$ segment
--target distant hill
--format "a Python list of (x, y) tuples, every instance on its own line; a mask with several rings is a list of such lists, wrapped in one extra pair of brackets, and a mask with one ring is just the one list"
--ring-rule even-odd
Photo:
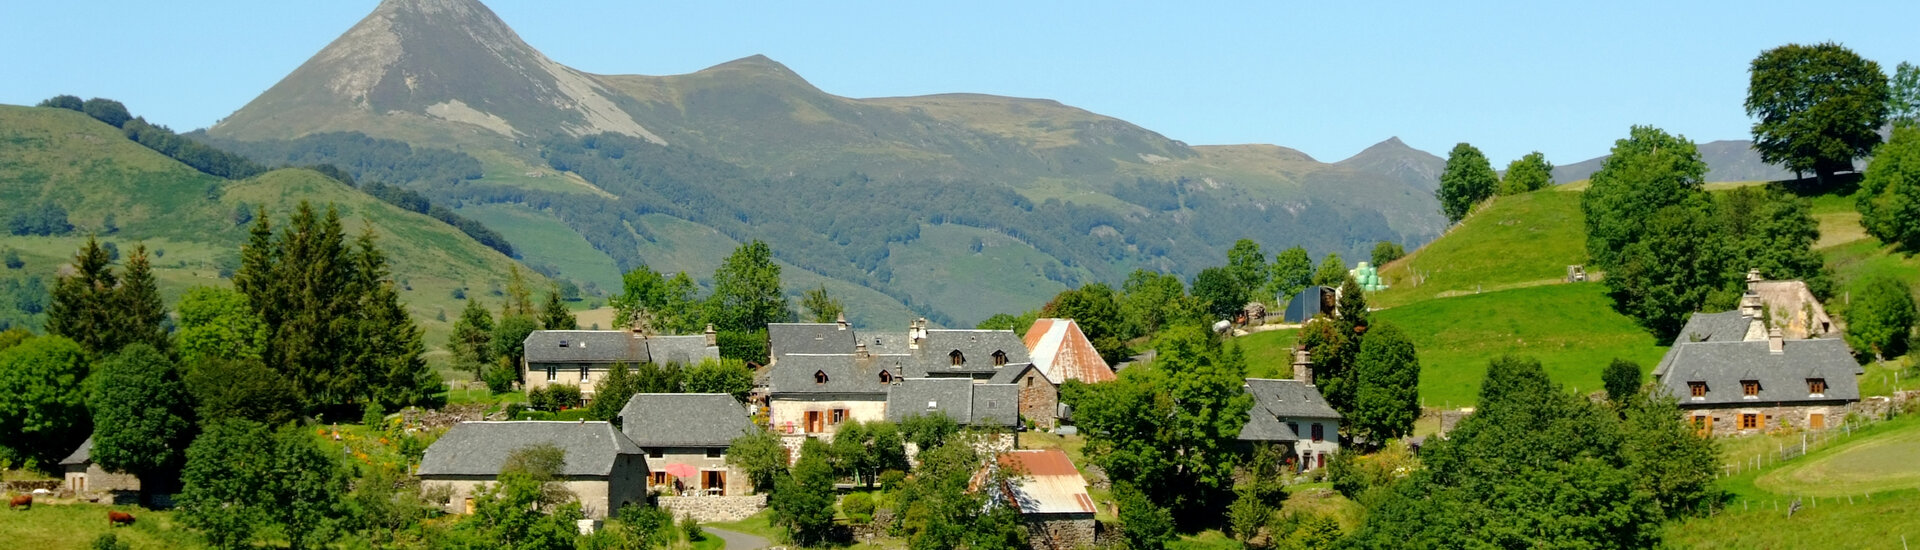
[[(1758, 153), (1752, 149), (1752, 142), (1745, 140), (1721, 140), (1697, 144), (1702, 159), (1710, 167), (1704, 181), (1711, 182), (1766, 181), (1793, 179), (1793, 173), (1761, 161)], [(1566, 183), (1588, 179), (1599, 170), (1607, 155), (1575, 163), (1556, 167), (1553, 173), (1555, 182)]]
[[(619, 271), (640, 265), (701, 275), (704, 259), (725, 255), (727, 243), (766, 239), (782, 260), (871, 306), (849, 311), (859, 325), (895, 325), (920, 315), (948, 325), (970, 325), (993, 312), (1030, 309), (1061, 289), (1091, 281), (1119, 282), (1131, 269), (1146, 268), (1188, 275), (1223, 260), (1225, 250), (1238, 238), (1252, 238), (1275, 250), (1293, 245), (1360, 258), (1380, 239), (1417, 246), (1438, 235), (1445, 225), (1432, 193), (1442, 161), (1393, 139), (1338, 163), (1323, 163), (1291, 149), (1265, 145), (1192, 146), (1127, 122), (1049, 100), (965, 94), (859, 99), (830, 95), (775, 60), (756, 55), (680, 76), (592, 75), (558, 64), (527, 44), (487, 8), (474, 0), (389, 0), (258, 98), (205, 132), (213, 141), (295, 141), (330, 132), (348, 132), (471, 156), (483, 170), (479, 179), (398, 182), (492, 225), (560, 276), (617, 289)], [(674, 239), (653, 229), (681, 224), (720, 238)], [(520, 242), (586, 243), (544, 253)], [(1011, 253), (998, 262), (976, 261), (989, 252)]]
[[(123, 255), (142, 242), (150, 248), (163, 295), (170, 303), (192, 285), (230, 285), (220, 272), (237, 266), (239, 247), (247, 236), (247, 226), (237, 222), (236, 210), (263, 207), (280, 221), (301, 201), (338, 207), (350, 238), (371, 227), (391, 262), (395, 279), (403, 284), (402, 299), (425, 330), (429, 347), (440, 347), (450, 326), (444, 319), (457, 316), (463, 301), (452, 297), (461, 288), (484, 301), (499, 301), (489, 291), (503, 285), (513, 260), (481, 244), (441, 221), (393, 206), (309, 169), (279, 169), (247, 180), (231, 181), (209, 176), (124, 138), (120, 130), (77, 112), (54, 108), (0, 106), (0, 220), (50, 202), (66, 210), (74, 231), (63, 236), (0, 236), (0, 248), (18, 249), (26, 266), (0, 276), (13, 277), (39, 276), (49, 281), (59, 266), (68, 261), (90, 233), (117, 245)], [(113, 217), (113, 231), (105, 224), (109, 215)]]

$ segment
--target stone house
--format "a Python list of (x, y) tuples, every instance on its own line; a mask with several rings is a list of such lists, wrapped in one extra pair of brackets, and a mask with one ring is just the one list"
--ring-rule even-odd
[(1245, 388), (1254, 401), (1249, 411), (1249, 421), (1241, 430), (1238, 439), (1253, 444), (1277, 445), (1285, 449), (1290, 462), (1302, 471), (1325, 466), (1340, 446), (1339, 426), (1341, 415), (1331, 408), (1312, 381), (1311, 366), (1305, 353), (1296, 351), (1293, 379), (1247, 378)]
[(907, 378), (949, 379), (1020, 388), (1006, 404), (1008, 412), (997, 420), (1013, 426), (1023, 414), (1038, 414), (1028, 418), (1051, 425), (1057, 410), (1057, 387), (1033, 369), (1025, 344), (1011, 331), (930, 329), (924, 319), (912, 322), (905, 334), (855, 331), (844, 319), (835, 323), (772, 323), (768, 329), (770, 360), (763, 372), (771, 428), (782, 434), (828, 437), (848, 418), (865, 422), (894, 418), (887, 409), (892, 386)]
[(747, 476), (726, 464), (726, 451), (734, 439), (757, 431), (744, 407), (729, 394), (663, 394), (643, 393), (634, 395), (620, 411), (621, 431), (646, 453), (649, 470), (649, 485), (654, 491), (677, 496), (720, 496), (752, 494), (752, 485)]
[(775, 432), (791, 436), (828, 437), (846, 420), (870, 422), (886, 419), (887, 389), (902, 376), (901, 367), (878, 357), (859, 357), (849, 354), (811, 355), (792, 354), (781, 357), (776, 364), (768, 368), (768, 391), (769, 425)]
[(558, 481), (579, 500), (587, 517), (604, 520), (622, 506), (646, 502), (646, 486), (649, 470), (644, 450), (608, 422), (505, 421), (461, 422), (452, 427), (427, 449), (417, 470), (423, 489), (441, 486), (449, 488), (451, 496), (445, 507), (447, 512), (457, 514), (473, 513), (475, 496), (481, 485), (495, 483), (511, 452), (525, 447), (544, 444), (556, 446), (565, 453), (565, 463)]
[(1114, 371), (1099, 353), (1074, 320), (1046, 318), (1036, 320), (1026, 333), (1023, 343), (1030, 351), (1032, 361), (1056, 386), (1072, 379), (1092, 384), (1116, 379)]
[(614, 364), (623, 363), (631, 368), (644, 363), (694, 365), (706, 359), (720, 359), (714, 328), (709, 326), (703, 335), (675, 336), (647, 335), (639, 331), (601, 330), (581, 330), (533, 331), (523, 342), (522, 376), (527, 390), (560, 384), (578, 386), (584, 398), (591, 400), (596, 382), (605, 378)]
[(1057, 449), (1009, 451), (998, 455), (998, 465), (1010, 474), (995, 496), (998, 502), (1017, 507), (1028, 529), (1030, 546), (1038, 550), (1067, 550), (1096, 547), (1098, 528), (1095, 515), (1095, 505), (1088, 492), (1088, 484), (1064, 451)]
[[(1781, 328), (1771, 328), (1764, 340), (1747, 340), (1737, 324), (1722, 315), (1694, 316), (1684, 330), (1655, 371), (1660, 389), (1675, 397), (1688, 420), (1700, 434), (1748, 433), (1762, 430), (1792, 427), (1820, 430), (1841, 421), (1860, 396), (1856, 377), (1864, 372), (1843, 340), (1831, 338), (1792, 340), (1785, 338)], [(1743, 338), (1714, 338), (1739, 333)], [(1704, 334), (1704, 340), (1689, 341)], [(1748, 326), (1760, 326), (1757, 320)]]
[(59, 463), (64, 471), (64, 488), (76, 494), (112, 492), (138, 492), (141, 488), (141, 481), (133, 474), (108, 472), (90, 460), (90, 454), (93, 441), (90, 436), (74, 451)]

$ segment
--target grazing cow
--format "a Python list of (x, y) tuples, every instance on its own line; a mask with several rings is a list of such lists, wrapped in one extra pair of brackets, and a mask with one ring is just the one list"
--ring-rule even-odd
[(23, 494), (12, 497), (9, 502), (9, 509), (25, 508), (30, 510), (33, 503), (33, 496), (30, 494)]
[(123, 525), (132, 526), (135, 522), (135, 517), (129, 513), (114, 511), (109, 511), (108, 516), (109, 517), (110, 527)]

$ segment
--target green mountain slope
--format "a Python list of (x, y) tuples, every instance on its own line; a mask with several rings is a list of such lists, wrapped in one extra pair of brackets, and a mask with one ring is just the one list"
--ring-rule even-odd
[(1501, 197), (1477, 211), (1443, 237), (1382, 268), (1381, 275), (1392, 287), (1369, 296), (1370, 303), (1380, 308), (1401, 305), (1428, 299), (1563, 282), (1568, 265), (1586, 264), (1586, 236), (1579, 204), (1580, 192), (1545, 191)]
[[(1030, 309), (1029, 290), (981, 301), (962, 291), (929, 291), (940, 283), (904, 277), (970, 271), (963, 256), (932, 253), (894, 259), (894, 249), (942, 248), (940, 243), (917, 243), (919, 226), (963, 225), (1025, 244), (1059, 267), (1035, 272), (1017, 268), (995, 276), (1013, 289), (1059, 288), (1096, 280), (1116, 283), (1137, 266), (1189, 275), (1216, 262), (1235, 239), (1252, 238), (1276, 249), (1294, 245), (1356, 257), (1383, 238), (1415, 246), (1443, 228), (1432, 193), (1442, 160), (1391, 140), (1342, 163), (1325, 163), (1273, 145), (1194, 147), (1124, 121), (1052, 101), (965, 94), (859, 100), (827, 93), (774, 60), (755, 55), (682, 76), (590, 75), (559, 65), (522, 41), (488, 9), (473, 0), (386, 0), (366, 18), (254, 101), (206, 132), (214, 140), (292, 140), (322, 132), (349, 131), (472, 155), (485, 170), (477, 182), (410, 182), (437, 202), (499, 208), (559, 221), (599, 252), (579, 261), (537, 259), (580, 281), (607, 281), (603, 255), (619, 270), (645, 263), (657, 269), (698, 271), (695, 265), (645, 251), (653, 238), (633, 224), (644, 215), (671, 215), (737, 240), (768, 240), (782, 259), (808, 271), (881, 293), (898, 305), (947, 324), (969, 325), (991, 312)], [(499, 228), (512, 241), (561, 242), (550, 223), (505, 223)]]
[[(92, 232), (117, 245), (124, 254), (141, 242), (157, 253), (154, 262), (163, 293), (170, 302), (191, 285), (228, 285), (219, 275), (222, 266), (237, 265), (237, 249), (246, 237), (246, 226), (235, 222), (235, 209), (264, 207), (278, 220), (287, 215), (300, 201), (337, 206), (350, 237), (370, 227), (391, 259), (393, 276), (403, 284), (402, 298), (426, 332), (428, 345), (438, 347), (450, 325), (440, 315), (457, 316), (462, 301), (451, 298), (456, 288), (466, 288), (482, 299), (492, 299), (487, 290), (503, 285), (513, 260), (472, 240), (456, 229), (428, 216), (403, 210), (307, 169), (282, 169), (243, 181), (228, 181), (206, 175), (126, 139), (119, 130), (77, 112), (62, 109), (0, 106), (0, 219), (50, 202), (66, 209), (76, 230), (67, 236), (42, 237), (0, 236), (0, 247), (20, 250), (26, 265), (8, 276), (40, 276), (48, 280)], [(110, 213), (119, 231), (108, 233), (102, 228)]]

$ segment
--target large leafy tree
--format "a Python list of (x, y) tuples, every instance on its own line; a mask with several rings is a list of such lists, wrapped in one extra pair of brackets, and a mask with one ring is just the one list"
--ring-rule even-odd
[(723, 358), (721, 359), (705, 359), (691, 368), (686, 369), (680, 382), (682, 390), (687, 393), (722, 393), (732, 395), (737, 400), (744, 402), (753, 388), (753, 372), (742, 360)]
[(1127, 333), (1126, 323), (1121, 310), (1120, 298), (1106, 283), (1088, 283), (1077, 289), (1071, 289), (1058, 294), (1041, 309), (1041, 316), (1074, 319), (1101, 355), (1109, 361), (1123, 360), (1130, 353), (1125, 344)]
[(1627, 138), (1616, 141), (1610, 155), (1591, 179), (1591, 187), (1582, 194), (1581, 205), (1588, 234), (1587, 249), (1594, 264), (1607, 270), (1618, 265), (1620, 253), (1638, 239), (1648, 221), (1662, 208), (1674, 205), (1705, 209), (1711, 202), (1703, 190), (1707, 166), (1691, 141), (1650, 126), (1634, 126)]
[(845, 307), (842, 301), (830, 296), (824, 284), (818, 287), (804, 291), (801, 304), (808, 314), (808, 321), (820, 323), (836, 322), (845, 312)]
[(1893, 129), (1892, 138), (1878, 148), (1860, 185), (1860, 191), (1856, 194), (1857, 208), (1861, 214), (1861, 223), (1869, 234), (1885, 242), (1897, 244), (1909, 252), (1920, 251), (1920, 127), (1902, 126)]
[(1405, 256), (1405, 250), (1401, 245), (1390, 241), (1383, 240), (1377, 242), (1371, 253), (1372, 264), (1377, 267), (1382, 266), (1399, 259)]
[(787, 451), (778, 436), (766, 431), (756, 431), (736, 438), (732, 441), (726, 453), (726, 461), (729, 466), (737, 468), (746, 474), (756, 492), (767, 492), (774, 489), (777, 478), (787, 473)]
[(248, 304), (246, 296), (232, 289), (200, 286), (188, 290), (176, 306), (180, 316), (176, 346), (183, 364), (190, 365), (213, 359), (260, 360), (266, 346), (267, 328)]
[(895, 527), (906, 534), (909, 549), (932, 550), (958, 548), (1011, 550), (1025, 547), (1025, 529), (1011, 503), (990, 501), (993, 496), (1008, 494), (1001, 489), (1013, 476), (1004, 469), (991, 469), (983, 477), (981, 466), (986, 459), (969, 440), (956, 440), (920, 453), (920, 468), (894, 493)]
[(1888, 81), (1879, 65), (1833, 42), (1810, 45), (1790, 44), (1765, 51), (1751, 62), (1749, 91), (1745, 103), (1746, 113), (1758, 120), (1753, 126), (1754, 147), (1766, 163), (1778, 164), (1797, 173), (1812, 172), (1824, 183), (1835, 172), (1852, 170), (1853, 160), (1867, 156), (1880, 141), (1879, 130), (1886, 123), (1890, 91)]
[(643, 265), (623, 275), (622, 292), (609, 300), (615, 311), (615, 325), (622, 327), (636, 327), (648, 331), (669, 334), (683, 334), (698, 331), (705, 320), (703, 308), (700, 304), (698, 285), (682, 271), (669, 278)]
[(278, 531), (292, 549), (319, 547), (332, 540), (335, 527), (344, 515), (341, 499), (347, 488), (347, 474), (306, 430), (290, 425), (277, 430), (249, 420), (229, 419), (210, 423), (186, 450), (187, 462), (182, 474), (183, 489), (177, 500), (180, 522), (203, 532), (211, 544), (218, 548), (247, 548), (270, 531)]
[(254, 420), (274, 426), (296, 418), (301, 406), (298, 387), (285, 375), (268, 367), (258, 358), (204, 357), (187, 364), (183, 380), (196, 405), (196, 415), (203, 424), (229, 419)]
[[(1812, 248), (1819, 237), (1818, 223), (1811, 214), (1809, 201), (1775, 188), (1743, 187), (1722, 193), (1716, 200), (1720, 214), (1719, 227), (1725, 242), (1725, 280), (1736, 287), (1747, 269), (1758, 269), (1764, 276), (1775, 279), (1795, 279), (1804, 281), (1816, 296), (1828, 296), (1832, 283), (1826, 271), (1823, 256)], [(1743, 289), (1733, 288), (1727, 295)]]
[(1503, 195), (1519, 194), (1545, 188), (1553, 185), (1552, 171), (1555, 167), (1546, 160), (1542, 153), (1535, 151), (1513, 161), (1508, 165), (1506, 173), (1501, 180), (1499, 192)]
[(1370, 327), (1370, 315), (1364, 295), (1352, 277), (1347, 277), (1341, 284), (1335, 318), (1316, 318), (1305, 324), (1299, 334), (1296, 348), (1307, 350), (1313, 365), (1313, 378), (1331, 407), (1343, 414), (1350, 414), (1355, 410), (1357, 397), (1361, 383), (1356, 373), (1358, 357)]
[(1443, 172), (1440, 178), (1440, 186), (1437, 193), (1443, 213), (1450, 223), (1457, 223), (1467, 215), (1474, 206), (1494, 195), (1499, 180), (1487, 157), (1477, 148), (1465, 142), (1456, 145), (1450, 152)]
[(77, 342), (61, 336), (42, 336), (28, 339), (0, 352), (0, 432), (8, 435), (0, 441), (0, 458), (10, 459), (18, 463), (31, 458), (46, 464), (70, 452), (93, 430), (87, 410), (84, 380), (88, 378), (89, 368), (85, 350)]
[(1851, 293), (1852, 298), (1845, 311), (1848, 326), (1844, 338), (1855, 351), (1882, 360), (1905, 353), (1916, 316), (1916, 311), (1911, 289), (1906, 284), (1891, 276), (1876, 273), (1869, 275), (1854, 283)]
[(1890, 93), (1888, 107), (1889, 122), (1896, 126), (1912, 126), (1920, 122), (1920, 67), (1907, 62), (1900, 62), (1890, 82)]
[(1679, 333), (1689, 314), (1701, 310), (1716, 287), (1726, 279), (1723, 250), (1711, 218), (1698, 209), (1681, 206), (1669, 206), (1657, 211), (1644, 228), (1639, 238), (1620, 253), (1620, 264), (1609, 270), (1604, 282), (1617, 310), (1634, 319), (1661, 341), (1669, 341)]
[(484, 379), (483, 369), (493, 363), (494, 357), (492, 343), (494, 324), (492, 315), (474, 299), (469, 297), (460, 317), (456, 321), (452, 331), (449, 335), (448, 347), (452, 352), (455, 364), (473, 370), (475, 380)]
[(709, 317), (719, 329), (740, 332), (764, 329), (767, 324), (788, 321), (792, 315), (785, 295), (781, 289), (781, 267), (774, 262), (770, 247), (765, 242), (753, 240), (735, 249), (715, 272), (713, 293), (708, 300)]
[(1353, 410), (1345, 416), (1345, 423), (1350, 433), (1370, 446), (1377, 446), (1412, 433), (1413, 425), (1421, 413), (1418, 391), (1420, 364), (1413, 342), (1397, 326), (1382, 323), (1370, 326), (1355, 360), (1354, 373), (1357, 384)]
[(1303, 247), (1295, 246), (1282, 251), (1275, 256), (1271, 272), (1269, 294), (1275, 295), (1277, 300), (1287, 300), (1302, 291), (1314, 280), (1314, 268), (1310, 256)]
[(1260, 245), (1256, 242), (1249, 239), (1239, 239), (1227, 252), (1227, 267), (1236, 282), (1241, 288), (1241, 294), (1254, 299), (1265, 301), (1261, 296), (1271, 280), (1270, 267)]
[(1605, 283), (1618, 311), (1633, 318), (1664, 341), (1677, 332), (1687, 315), (1702, 308), (1710, 294), (1726, 280), (1725, 238), (1712, 219), (1713, 201), (1702, 189), (1706, 166), (1691, 141), (1651, 127), (1635, 126), (1628, 138), (1617, 141), (1610, 157), (1603, 162), (1581, 204), (1588, 233), (1587, 247), (1594, 264), (1606, 271)]
[(772, 523), (782, 528), (793, 543), (805, 547), (818, 546), (827, 541), (832, 529), (835, 510), (834, 495), (834, 472), (829, 457), (831, 452), (827, 444), (817, 439), (808, 438), (803, 444), (798, 458), (788, 475), (775, 476), (775, 484), (767, 505), (773, 510)]
[(551, 445), (535, 445), (512, 450), (495, 484), (482, 486), (475, 495), (475, 513), (462, 521), (455, 531), (475, 538), (473, 547), (555, 550), (572, 549), (578, 534), (576, 522), (585, 517), (579, 502), (572, 502), (574, 495), (561, 484), (558, 478), (564, 462), (564, 451)]
[(1322, 286), (1339, 286), (1343, 280), (1349, 276), (1349, 269), (1342, 258), (1336, 253), (1329, 253), (1320, 263), (1312, 278), (1312, 284)]
[(171, 359), (161, 352), (143, 343), (135, 343), (108, 357), (96, 366), (88, 384), (92, 388), (87, 407), (95, 423), (90, 458), (103, 469), (134, 474), (143, 480), (141, 495), (144, 502), (184, 461), (184, 450), (192, 437), (192, 402)]
[(1618, 404), (1625, 404), (1634, 396), (1638, 394), (1642, 384), (1642, 369), (1637, 363), (1625, 359), (1615, 358), (1602, 373), (1603, 386), (1609, 401)]
[(1196, 277), (1192, 285), (1192, 296), (1202, 304), (1206, 313), (1215, 319), (1230, 319), (1240, 313), (1247, 302), (1249, 297), (1242, 293), (1243, 289), (1226, 267), (1210, 267), (1202, 270)]
[(1177, 276), (1155, 272), (1144, 269), (1135, 269), (1122, 285), (1121, 310), (1128, 326), (1127, 337), (1156, 333), (1173, 322), (1199, 319), (1200, 315), (1197, 303), (1187, 295), (1185, 285)]

